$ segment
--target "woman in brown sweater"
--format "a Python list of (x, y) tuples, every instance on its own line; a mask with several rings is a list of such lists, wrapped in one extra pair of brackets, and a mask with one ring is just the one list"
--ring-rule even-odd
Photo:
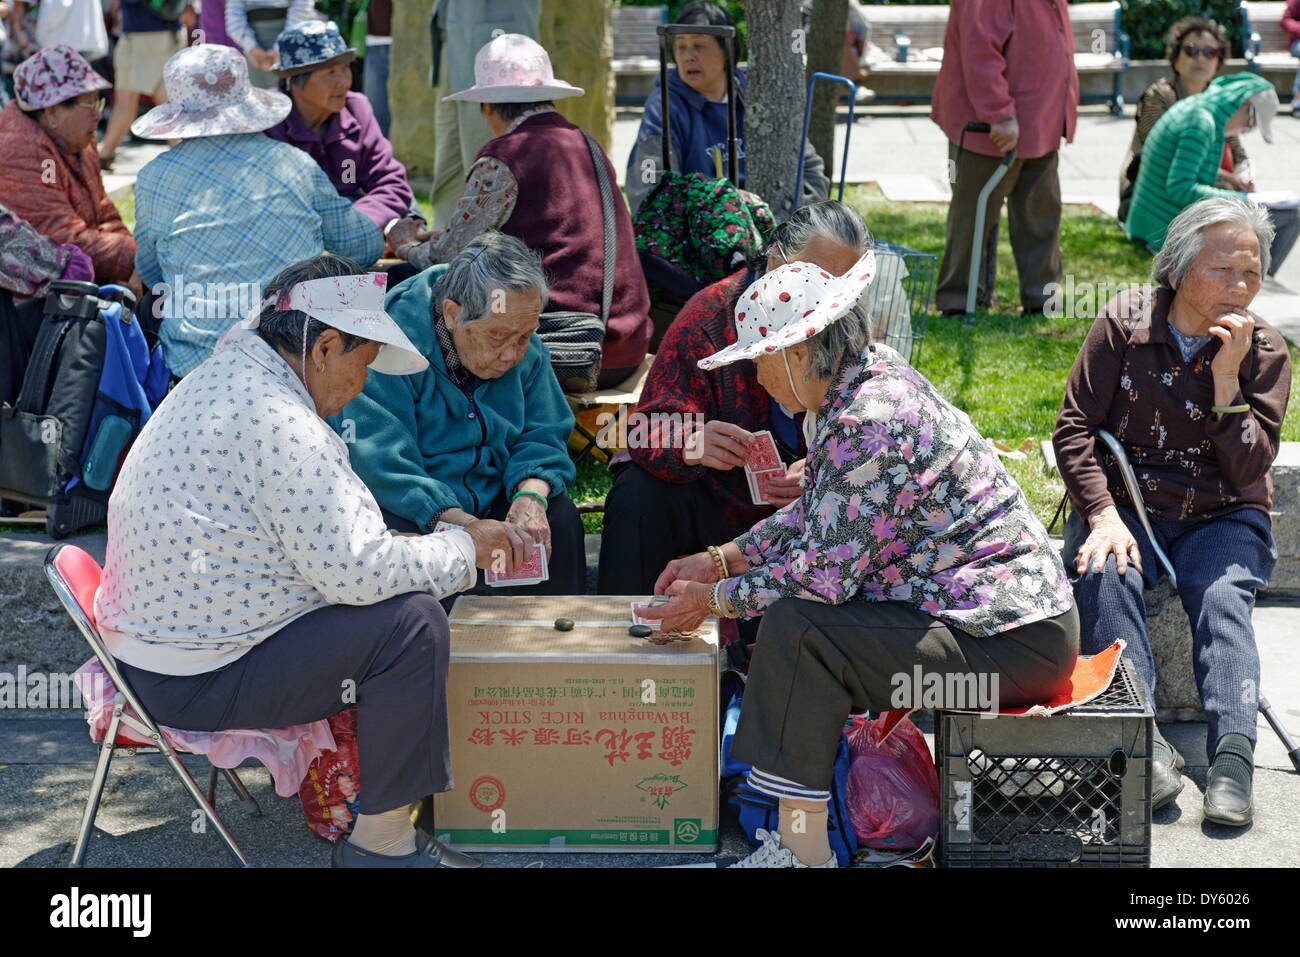
[[(1273, 230), (1265, 209), (1232, 199), (1210, 198), (1191, 205), (1174, 219), (1152, 270), (1158, 286), (1123, 291), (1102, 308), (1071, 371), (1052, 443), (1074, 508), (1066, 526), (1064, 556), (1073, 582), (1081, 625), (1081, 654), (1093, 654), (1122, 637), (1129, 643), (1125, 652), (1153, 695), (1157, 676), (1147, 634), (1143, 589), (1154, 586), (1161, 570), (1113, 459), (1097, 442), (1097, 430), (1106, 429), (1120, 441), (1135, 471), (1154, 538), (1172, 564), (1193, 635), (1194, 674), (1208, 721), (1207, 751), (1211, 762), (1203, 805), (1206, 820), (1240, 826), (1252, 820), (1251, 785), (1260, 666), (1250, 615), (1256, 589), (1266, 587), (1276, 558), (1269, 514), (1272, 492), (1269, 469), (1277, 453), (1292, 378), (1287, 348), (1280, 334), (1247, 309), (1260, 287)], [(1151, 810), (1172, 802), (1181, 790), (1183, 760), (1156, 731)]]

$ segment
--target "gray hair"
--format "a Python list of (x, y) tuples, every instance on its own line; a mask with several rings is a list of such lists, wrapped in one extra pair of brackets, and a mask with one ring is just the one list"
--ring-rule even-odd
[(1204, 230), (1212, 226), (1227, 223), (1248, 227), (1254, 231), (1259, 241), (1262, 274), (1267, 274), (1270, 266), (1270, 247), (1276, 231), (1266, 207), (1226, 197), (1211, 197), (1189, 205), (1172, 220), (1168, 227), (1164, 244), (1153, 260), (1153, 279), (1159, 284), (1175, 288), (1181, 285), (1204, 245)]
[(860, 303), (856, 303), (846, 314), (806, 341), (809, 351), (810, 374), (816, 379), (829, 379), (842, 362), (854, 360), (863, 353), (871, 341), (868, 314)]
[(865, 222), (857, 210), (837, 200), (828, 200), (799, 207), (787, 219), (776, 227), (764, 251), (765, 255), (772, 254), (778, 246), (786, 259), (805, 247), (816, 236), (824, 236), (856, 250), (860, 253), (865, 253), (872, 239)]
[(543, 309), (549, 297), (549, 286), (539, 256), (517, 238), (490, 230), (472, 240), (451, 262), (439, 284), (438, 301), (449, 298), (463, 309), (458, 323), (462, 325), (486, 319), (490, 315), (492, 294), (499, 289), (509, 292), (536, 291)]
[[(273, 301), (261, 310), (257, 333), (265, 342), (282, 352), (296, 357), (312, 349), (319, 336), (330, 327), (298, 310), (278, 310), (274, 304), (281, 293), (302, 282), (322, 278), (363, 274), (363, 270), (348, 258), (327, 253), (293, 263), (282, 270), (263, 287), (262, 297)], [(371, 341), (337, 329), (342, 337), (345, 353)], [(304, 344), (304, 320), (306, 320), (306, 340)]]

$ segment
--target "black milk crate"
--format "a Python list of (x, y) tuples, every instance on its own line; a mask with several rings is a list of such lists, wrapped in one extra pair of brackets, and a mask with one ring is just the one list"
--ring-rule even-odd
[(1123, 659), (1108, 690), (1089, 703), (1049, 717), (982, 716), (941, 710), (936, 716), (935, 751), (941, 789), (939, 854), (942, 867), (1145, 867), (1150, 865), (1151, 809), (1151, 756), (1154, 715), (1150, 698), (1128, 661)]

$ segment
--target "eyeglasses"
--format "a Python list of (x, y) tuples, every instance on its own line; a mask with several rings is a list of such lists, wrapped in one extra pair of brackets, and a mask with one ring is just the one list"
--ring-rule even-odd
[(1253, 103), (1247, 103), (1248, 111), (1247, 124), (1243, 132), (1247, 132), (1253, 130), (1257, 124), (1257, 115)]
[(1203, 47), (1196, 45), (1188, 44), (1182, 46), (1181, 51), (1189, 57), (1202, 57), (1208, 59), (1219, 59), (1222, 54), (1221, 48), (1214, 46), (1209, 46)]
[(106, 98), (100, 97), (92, 103), (88, 103), (80, 101), (74, 102), (73, 106), (79, 107), (90, 111), (97, 114), (102, 113), (106, 105)]

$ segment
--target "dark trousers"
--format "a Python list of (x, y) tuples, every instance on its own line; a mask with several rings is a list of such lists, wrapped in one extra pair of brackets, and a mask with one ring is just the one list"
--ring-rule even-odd
[(612, 488), (606, 497), (599, 567), (598, 593), (608, 595), (647, 595), (651, 593), (656, 579), (672, 559), (730, 541), (749, 528), (728, 520), (718, 500), (702, 482), (678, 484), (662, 481), (634, 463), (627, 463), (618, 468)]
[[(808, 788), (828, 789), (842, 727), (849, 713), (898, 708), (898, 689), (912, 687), (918, 664), (923, 676), (983, 676), (984, 687), (997, 693), (999, 707), (1015, 707), (1040, 702), (1052, 696), (1070, 676), (1078, 653), (1078, 618), (1075, 611), (987, 637), (971, 636), (901, 602), (856, 601), (834, 606), (795, 598), (774, 602), (763, 616), (731, 756)], [(943, 700), (943, 707), (975, 707), (976, 702)]]
[[(1061, 203), (1057, 150), (1035, 159), (1016, 159), (989, 198), (976, 303), (984, 307), (991, 301), (995, 287), (997, 240), (1001, 209), (1005, 200), (1008, 208), (1010, 241), (1018, 270), (1022, 308), (1028, 311), (1041, 311), (1050, 294), (1044, 287), (1062, 280), (1063, 272), (1059, 238)], [(972, 251), (973, 229), (980, 192), (1002, 159), (960, 149), (950, 142), (949, 159), (955, 174), (947, 221), (945, 248), (938, 278), (935, 304), (941, 312), (964, 310)]]
[(1275, 236), (1270, 248), (1270, 259), (1269, 276), (1275, 275), (1300, 236), (1300, 210), (1293, 207), (1268, 207), (1269, 215), (1275, 229)]
[[(537, 585), (529, 586), (495, 588), (486, 585), (484, 571), (479, 569), (477, 585), (464, 594), (515, 595), (578, 595), (586, 593), (586, 570), (585, 533), (581, 518), (575, 506), (566, 494), (549, 499), (547, 515), (551, 530), (552, 553), (548, 561), (549, 579)], [(381, 509), (389, 530), (410, 532), (420, 531), (412, 521)], [(484, 518), (504, 520), (511, 503), (504, 493), (494, 501)], [(443, 604), (449, 608), (455, 599), (446, 599)]]
[(356, 703), (358, 756), (361, 774), (360, 809), (365, 815), (386, 812), (452, 787), (445, 689), (449, 652), (449, 624), (440, 603), (426, 593), (409, 593), (366, 606), (333, 605), (302, 616), (222, 669), (193, 676), (159, 675), (118, 662), (125, 677), (157, 723), (173, 727), (201, 731), (284, 727), (324, 719)]
[[(1266, 586), (1277, 556), (1268, 515), (1257, 509), (1243, 509), (1223, 517), (1197, 522), (1166, 522), (1150, 517), (1153, 532), (1173, 565), (1179, 584), (1179, 597), (1188, 616), (1193, 638), (1193, 673), (1208, 721), (1207, 752), (1212, 761), (1219, 737), (1233, 731), (1255, 742), (1260, 664), (1250, 617), (1256, 590)], [(1100, 574), (1089, 569), (1082, 577), (1074, 573), (1077, 551), (1089, 535), (1088, 525), (1073, 512), (1065, 525), (1064, 553), (1081, 619), (1081, 652), (1092, 655), (1122, 637), (1128, 642), (1125, 653), (1154, 697), (1157, 677), (1148, 635), (1143, 590), (1155, 585), (1163, 571), (1134, 512), (1120, 506), (1119, 513), (1141, 548), (1142, 574), (1131, 567), (1124, 575), (1118, 575), (1113, 554)]]

